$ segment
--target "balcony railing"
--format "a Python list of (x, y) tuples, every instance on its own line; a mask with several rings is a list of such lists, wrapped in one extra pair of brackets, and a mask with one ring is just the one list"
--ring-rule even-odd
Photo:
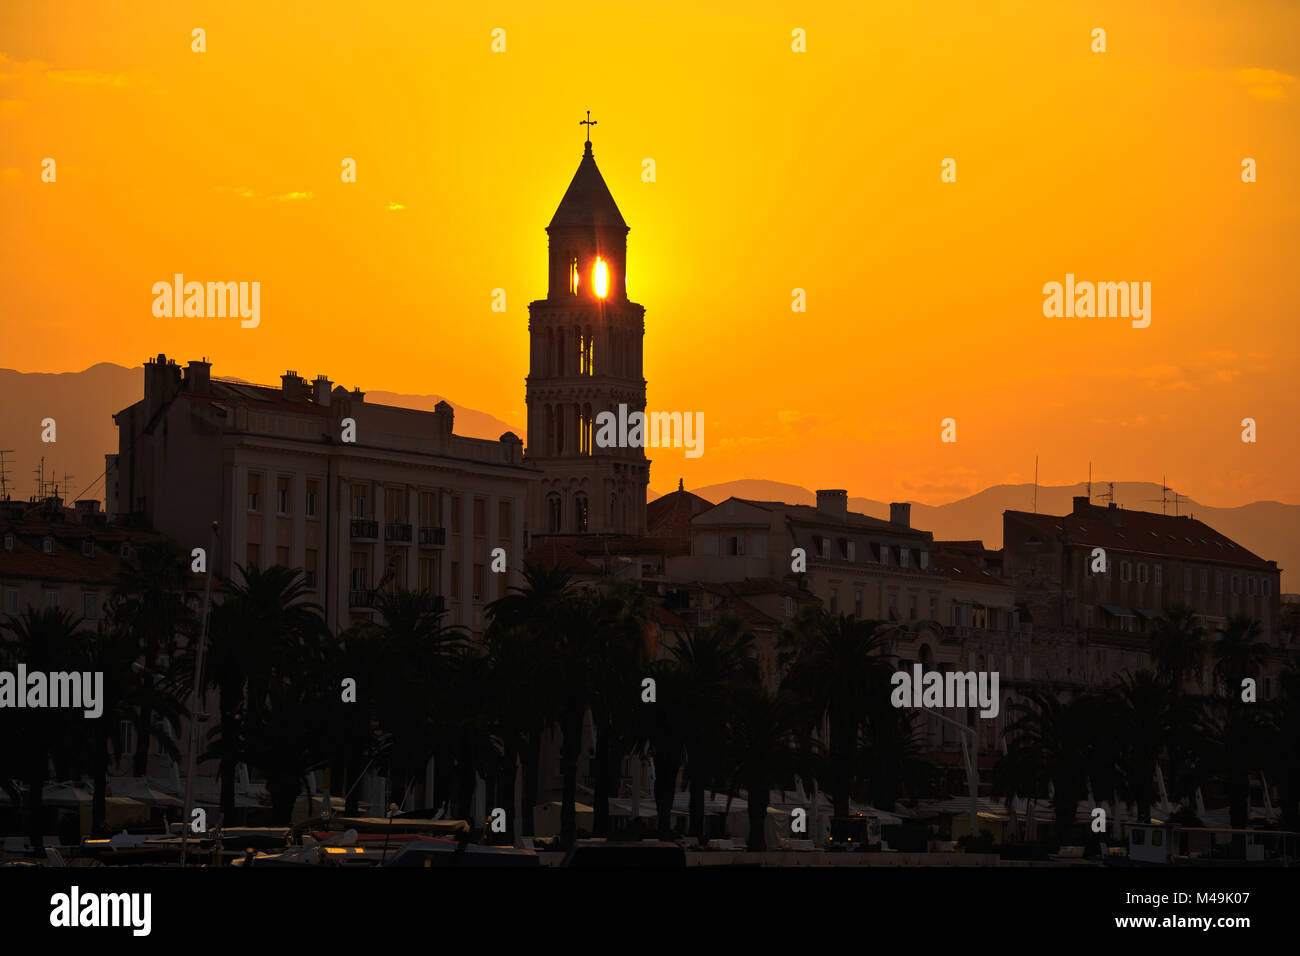
[(375, 591), (372, 589), (350, 589), (348, 593), (348, 601), (349, 607), (357, 607), (368, 608), (374, 606), (375, 596)]
[(431, 526), (421, 526), (418, 531), (418, 544), (421, 546), (445, 546), (446, 532), (444, 527)]
[(351, 519), (351, 537), (356, 538), (378, 538), (378, 522), (374, 520), (364, 519)]
[(412, 526), (408, 523), (387, 523), (384, 529), (384, 537), (386, 541), (407, 542), (411, 542), (411, 536)]

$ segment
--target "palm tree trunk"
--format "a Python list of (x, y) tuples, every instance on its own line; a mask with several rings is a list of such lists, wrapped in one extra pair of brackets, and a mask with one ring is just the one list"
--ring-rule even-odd
[(697, 839), (702, 847), (705, 843), (705, 786), (703, 778), (699, 773), (692, 771), (689, 812), (689, 834)]
[(594, 772), (594, 791), (593, 836), (608, 838), (610, 827), (610, 817), (608, 801), (611, 796), (611, 784), (613, 771), (612, 762), (611, 731), (607, 723), (598, 736)]
[(541, 732), (534, 732), (525, 745), (523, 756), (523, 785), (522, 808), (524, 817), (522, 835), (526, 837), (535, 837), (533, 809), (537, 801), (541, 743)]
[(106, 814), (106, 792), (108, 732), (106, 718), (96, 721), (93, 737), (94, 743), (93, 747), (94, 787), (92, 810), (91, 835), (98, 837), (107, 833)]
[(658, 834), (661, 839), (672, 839), (672, 817), (678, 772), (680, 765), (680, 748), (664, 748), (654, 753), (655, 778), (654, 793), (657, 814)]
[(767, 781), (759, 780), (751, 780), (747, 788), (749, 833), (747, 846), (751, 852), (762, 852), (766, 851), (765, 826), (770, 792), (767, 788)]
[(146, 687), (144, 699), (141, 704), (136, 724), (136, 749), (133, 759), (133, 776), (138, 777), (147, 776), (149, 748), (152, 737), (152, 708), (150, 698), (152, 694), (152, 678), (146, 674), (144, 678)]
[(585, 707), (571, 703), (565, 716), (561, 752), (562, 788), (561, 829), (561, 845), (566, 848), (571, 847), (576, 839), (576, 795), (578, 764)]

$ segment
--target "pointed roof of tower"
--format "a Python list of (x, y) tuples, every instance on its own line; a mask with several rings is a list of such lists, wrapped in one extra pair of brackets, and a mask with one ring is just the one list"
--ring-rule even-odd
[(548, 231), (560, 227), (621, 228), (627, 232), (628, 228), (594, 160), (591, 143), (587, 141), (581, 162), (548, 227)]

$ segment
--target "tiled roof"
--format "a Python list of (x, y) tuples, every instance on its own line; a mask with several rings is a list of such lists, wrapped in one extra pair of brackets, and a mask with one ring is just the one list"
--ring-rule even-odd
[(564, 544), (553, 538), (547, 537), (536, 542), (525, 557), (525, 563), (540, 564), (549, 567), (560, 567), (578, 574), (600, 575), (600, 569), (583, 558)]
[(689, 541), (691, 534), (691, 519), (696, 515), (713, 507), (712, 503), (701, 497), (684, 490), (678, 490), (662, 496), (647, 504), (646, 509), (649, 534), (654, 537), (666, 537)]
[[(1260, 570), (1276, 570), (1275, 563), (1267, 561), (1196, 519), (1184, 516), (1173, 516), (1133, 510), (1097, 508), (1089, 515), (1070, 514), (1063, 516), (1044, 515), (1008, 510), (1003, 515), (1035, 527), (1046, 540), (1056, 540), (1064, 531), (1073, 546), (1140, 553), (1254, 567)], [(1119, 525), (1112, 523), (1112, 517), (1118, 518)]]
[(930, 558), (931, 567), (951, 580), (1011, 589), (1012, 585), (995, 574), (983, 568), (975, 561), (965, 554), (945, 549), (933, 549)]

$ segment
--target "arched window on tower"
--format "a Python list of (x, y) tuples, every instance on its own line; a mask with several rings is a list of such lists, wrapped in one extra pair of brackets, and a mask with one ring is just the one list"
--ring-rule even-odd
[(581, 415), (581, 420), (583, 453), (589, 456), (593, 454), (594, 424), (592, 407), (589, 402), (583, 408)]
[(570, 253), (569, 257), (569, 289), (570, 293), (575, 295), (578, 293), (580, 284), (580, 276), (578, 259), (576, 255)]
[(561, 498), (559, 494), (552, 492), (547, 497), (548, 528), (552, 533), (556, 533), (560, 532), (562, 525), (562, 507)]
[(564, 440), (565, 407), (562, 403), (556, 406), (555, 419), (555, 439), (554, 454), (559, 455), (563, 455), (565, 451)]
[(588, 530), (588, 501), (586, 495), (582, 493), (578, 493), (574, 499), (574, 523), (576, 532), (583, 533)]

